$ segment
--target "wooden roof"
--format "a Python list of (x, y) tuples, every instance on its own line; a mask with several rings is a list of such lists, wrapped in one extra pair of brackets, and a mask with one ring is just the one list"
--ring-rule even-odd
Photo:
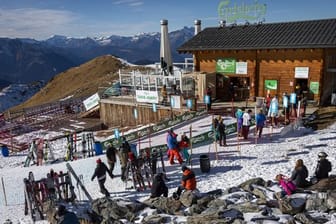
[(194, 51), (215, 50), (241, 50), (264, 49), (277, 49), (300, 48), (336, 48), (336, 19), (325, 19), (321, 20), (304, 21), (261, 24), (239, 25), (228, 25), (224, 27), (214, 27), (206, 28), (177, 49), (179, 53), (189, 53)]

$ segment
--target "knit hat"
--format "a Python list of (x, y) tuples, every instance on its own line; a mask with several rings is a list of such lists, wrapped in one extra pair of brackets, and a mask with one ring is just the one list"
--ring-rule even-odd
[(99, 164), (102, 162), (100, 158), (96, 160), (96, 163)]
[(182, 170), (183, 172), (188, 169), (187, 166), (183, 165), (182, 168)]

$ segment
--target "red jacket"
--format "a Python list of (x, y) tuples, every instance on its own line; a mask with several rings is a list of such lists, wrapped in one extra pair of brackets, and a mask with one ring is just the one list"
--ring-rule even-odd
[(181, 183), (183, 187), (187, 190), (195, 190), (196, 188), (196, 180), (194, 172), (189, 169), (187, 169), (183, 172), (182, 179), (182, 183)]

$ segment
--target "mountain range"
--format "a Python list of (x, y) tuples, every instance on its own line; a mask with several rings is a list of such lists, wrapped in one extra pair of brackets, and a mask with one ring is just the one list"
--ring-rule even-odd
[[(42, 41), (38, 41), (33, 39), (18, 39), (0, 38), (0, 88), (7, 86), (11, 83), (28, 83), (42, 80), (46, 83), (56, 75), (72, 67), (75, 67), (99, 56), (106, 55), (113, 55), (134, 64), (140, 65), (149, 64), (160, 61), (160, 41), (161, 33), (145, 33), (129, 37), (113, 35), (109, 37), (95, 38), (73, 38), (56, 35), (48, 39)], [(194, 28), (183, 27), (185, 28), (175, 31), (169, 33), (169, 37), (173, 61), (180, 62), (186, 57), (190, 57), (190, 55), (181, 55), (177, 53), (176, 48), (180, 46), (194, 35)]]

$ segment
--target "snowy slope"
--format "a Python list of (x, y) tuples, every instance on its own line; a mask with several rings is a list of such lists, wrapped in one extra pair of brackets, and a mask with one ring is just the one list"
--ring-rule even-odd
[[(249, 140), (241, 140), (238, 144), (236, 135), (229, 135), (227, 142), (229, 146), (225, 147), (218, 147), (218, 160), (216, 160), (216, 154), (214, 144), (208, 144), (193, 148), (193, 168), (197, 176), (198, 188), (201, 192), (204, 192), (220, 188), (223, 189), (237, 185), (248, 179), (256, 177), (261, 177), (266, 180), (274, 180), (275, 175), (279, 173), (290, 175), (291, 172), (297, 159), (303, 159), (311, 176), (315, 168), (318, 152), (325, 151), (329, 156), (330, 161), (335, 165), (336, 155), (335, 149), (336, 143), (336, 123), (327, 129), (315, 132), (301, 127), (297, 130), (291, 130), (285, 134), (281, 133), (284, 128), (274, 128), (271, 134), (269, 128), (265, 128), (263, 137), (255, 144), (255, 138), (251, 132)], [(48, 171), (52, 168), (57, 171), (62, 170), (66, 170), (65, 163), (61, 163), (39, 167), (33, 166), (25, 169), (21, 165), (25, 158), (24, 154), (18, 154), (6, 158), (0, 157), (0, 177), (4, 180), (7, 198), (9, 206), (4, 206), (3, 194), (0, 190), (0, 223), (3, 223), (8, 217), (16, 223), (32, 223), (28, 216), (24, 216), (23, 211), (23, 198), (22, 179), (27, 176), (29, 171), (33, 171), (37, 178), (44, 177)], [(78, 160), (70, 163), (78, 174), (82, 175), (86, 186), (93, 198), (98, 198), (104, 196), (99, 192), (97, 182), (90, 180), (96, 164), (95, 161), (97, 157)], [(130, 190), (125, 190), (125, 186), (118, 176), (112, 180), (108, 178), (106, 184), (107, 189), (111, 192), (111, 197), (126, 197), (141, 200), (148, 198), (149, 194), (149, 190), (140, 193)], [(180, 183), (181, 166), (176, 164), (169, 165), (165, 156), (165, 164), (167, 171), (167, 175), (170, 180), (168, 184), (170, 196)], [(211, 122), (211, 115), (192, 123), (193, 131), (193, 136), (209, 130)], [(203, 154), (208, 154), (211, 161), (211, 169), (210, 173), (206, 174), (201, 173), (199, 166), (199, 156)], [(162, 133), (155, 136), (151, 136), (151, 145), (163, 144), (166, 140), (166, 133)], [(189, 125), (175, 128), (176, 133), (189, 132)], [(142, 139), (140, 145), (141, 148), (147, 146), (149, 139)], [(115, 174), (120, 174), (120, 166), (118, 162)], [(230, 118), (225, 118), (225, 123), (230, 123), (234, 120)], [(60, 142), (59, 149), (64, 148), (64, 144)], [(101, 155), (100, 158), (106, 162), (105, 155)], [(334, 169), (331, 174), (336, 174)]]

